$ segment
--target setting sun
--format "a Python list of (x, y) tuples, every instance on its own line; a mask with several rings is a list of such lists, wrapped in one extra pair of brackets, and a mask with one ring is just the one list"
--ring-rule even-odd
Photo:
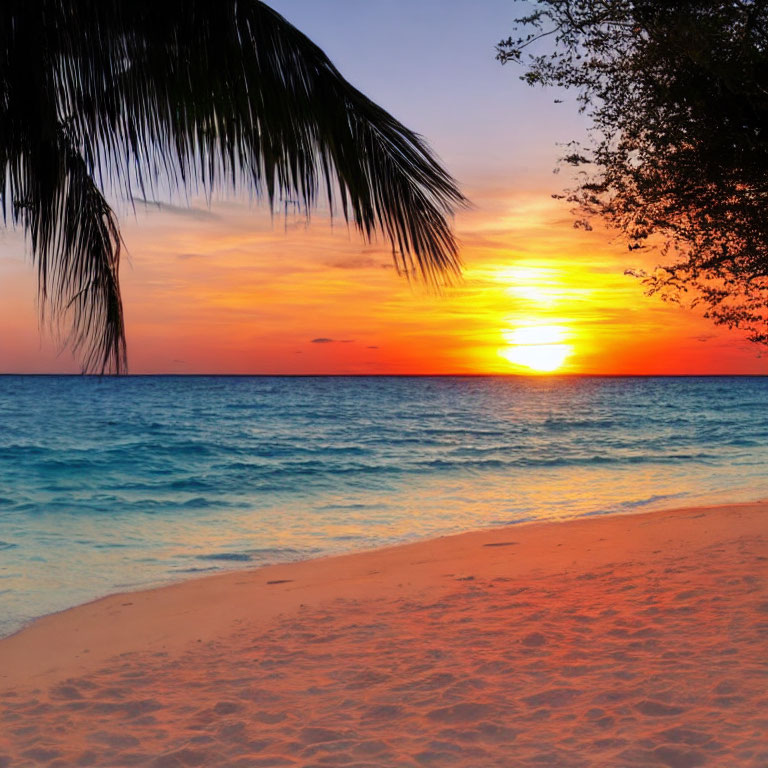
[(530, 326), (502, 331), (502, 335), (509, 346), (503, 348), (498, 351), (499, 355), (514, 365), (525, 367), (537, 372), (546, 373), (558, 370), (572, 352), (572, 347), (564, 342), (568, 334), (568, 329), (562, 326), (549, 325), (547, 326)]

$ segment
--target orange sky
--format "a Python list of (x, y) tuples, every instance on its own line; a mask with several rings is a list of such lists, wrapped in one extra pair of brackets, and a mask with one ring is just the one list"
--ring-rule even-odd
[[(630, 374), (768, 373), (766, 359), (738, 333), (724, 331), (697, 315), (646, 296), (636, 280), (622, 273), (643, 259), (602, 231), (576, 231), (566, 204), (551, 199), (569, 180), (552, 174), (562, 143), (585, 130), (572, 96), (531, 89), (493, 59), (493, 44), (509, 31), (509, 0), (487, 0), (481, 7), (469, 0), (453, 0), (449, 7), (436, 0), (423, 0), (416, 6), (403, 0), (330, 0), (322, 5), (306, 0), (275, 0), (272, 4), (321, 44), (350, 80), (410, 126), (426, 136), (475, 206), (460, 213), (455, 224), (466, 269), (463, 282), (435, 295), (395, 274), (386, 242), (368, 245), (340, 221), (332, 228), (322, 211), (315, 214), (308, 228), (300, 215), (272, 222), (264, 208), (238, 201), (192, 202), (192, 209), (118, 206), (130, 259), (124, 260), (122, 274), (131, 373), (533, 373), (524, 363), (571, 373)], [(68, 350), (61, 353), (50, 333), (39, 333), (33, 273), (19, 233), (0, 231), (0, 372), (78, 372), (78, 365)]]
[[(469, 190), (476, 208), (460, 214), (456, 224), (466, 269), (463, 281), (436, 294), (395, 274), (386, 245), (368, 246), (340, 221), (332, 228), (321, 213), (308, 226), (300, 215), (271, 222), (263, 209), (235, 202), (179, 210), (138, 207), (137, 217), (123, 213), (124, 234), (131, 255), (122, 268), (131, 373), (527, 373), (562, 360), (559, 372), (613, 374), (698, 373), (765, 373), (766, 364), (740, 335), (719, 330), (698, 315), (645, 296), (637, 281), (622, 272), (639, 258), (603, 232), (574, 230), (568, 210), (542, 192), (489, 189)], [(0, 310), (0, 371), (77, 371), (77, 365), (67, 350), (58, 356), (50, 333), (38, 334), (32, 269), (24, 258), (20, 235), (4, 234), (3, 253), (17, 252), (3, 261), (3, 304)]]

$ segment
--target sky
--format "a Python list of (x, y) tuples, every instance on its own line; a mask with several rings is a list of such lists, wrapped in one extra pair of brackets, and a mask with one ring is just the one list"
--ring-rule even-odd
[[(292, 212), (273, 219), (263, 205), (234, 194), (213, 201), (165, 199), (144, 206), (115, 201), (128, 251), (121, 272), (131, 373), (336, 374), (546, 374), (768, 374), (768, 361), (738, 333), (718, 328), (694, 312), (645, 296), (639, 281), (623, 273), (629, 268), (654, 266), (656, 256), (629, 251), (617, 236), (597, 226), (590, 232), (575, 229), (567, 203), (551, 198), (569, 184), (568, 169), (555, 174), (562, 143), (584, 136), (587, 125), (571, 94), (530, 88), (519, 80), (520, 68), (495, 62), (495, 43), (510, 34), (521, 4), (504, 0), (273, 0), (270, 4), (321, 46), (349, 81), (427, 140), (473, 204), (454, 219), (464, 267), (463, 280), (436, 293), (397, 274), (386, 241), (368, 242), (320, 209), (309, 220)], [(0, 229), (0, 373), (78, 373), (79, 363), (38, 315), (34, 273), (21, 232)]]

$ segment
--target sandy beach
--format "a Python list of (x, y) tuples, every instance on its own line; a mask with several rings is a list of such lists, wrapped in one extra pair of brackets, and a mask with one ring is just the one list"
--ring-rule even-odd
[(436, 766), (671, 766), (766, 766), (768, 755), (768, 503), (586, 519), (485, 530), (357, 554), (206, 577), (158, 589), (111, 596), (42, 619), (0, 643), (0, 766)]

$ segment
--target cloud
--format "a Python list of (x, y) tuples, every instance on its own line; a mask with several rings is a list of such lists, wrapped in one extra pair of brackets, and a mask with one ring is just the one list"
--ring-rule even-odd
[(220, 218), (217, 214), (213, 213), (210, 209), (197, 206), (183, 206), (157, 201), (149, 200), (139, 197), (132, 197), (130, 202), (143, 206), (145, 210), (152, 210), (200, 220), (216, 220)]
[(330, 262), (326, 265), (333, 268), (349, 270), (377, 268), (388, 268), (392, 266), (391, 262), (383, 262), (379, 259), (367, 256), (349, 256), (351, 257), (339, 259), (333, 262)]
[(379, 349), (379, 346), (374, 345), (371, 345), (367, 346), (367, 350), (368, 349), (376, 350)]
[(319, 338), (312, 339), (309, 343), (318, 344), (343, 343), (342, 344), (352, 343), (355, 341), (352, 339), (335, 339), (324, 337), (317, 337)]

